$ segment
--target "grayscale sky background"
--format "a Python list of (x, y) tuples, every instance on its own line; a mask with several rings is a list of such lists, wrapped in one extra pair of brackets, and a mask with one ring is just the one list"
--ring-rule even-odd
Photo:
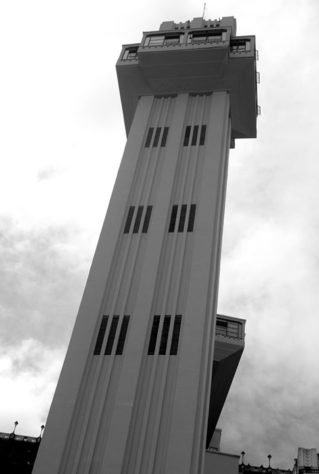
[[(140, 41), (143, 30), (157, 29), (162, 20), (184, 21), (203, 14), (203, 2), (187, 0), (135, 1), (63, 0), (10, 0), (0, 5), (0, 136), (1, 175), (0, 183), (0, 431), (11, 431), (15, 420), (19, 420), (18, 433), (37, 436), (45, 420), (69, 339), (125, 142), (125, 135), (115, 69), (115, 64), (122, 44)], [(219, 423), (223, 430), (222, 447), (225, 452), (238, 453), (245, 449), (247, 463), (266, 464), (270, 452), (275, 466), (291, 467), (298, 446), (319, 448), (319, 361), (318, 354), (319, 206), (318, 50), (319, 1), (315, 0), (208, 0), (205, 17), (212, 19), (233, 14), (237, 19), (237, 35), (255, 34), (260, 55), (258, 66), (261, 76), (258, 99), (263, 111), (258, 120), (258, 140), (237, 141), (235, 150), (231, 151), (222, 255), (219, 313), (246, 318), (246, 348)]]

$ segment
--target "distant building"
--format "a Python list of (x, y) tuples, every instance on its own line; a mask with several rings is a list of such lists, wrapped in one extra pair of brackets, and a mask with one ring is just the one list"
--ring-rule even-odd
[(319, 455), (315, 448), (305, 449), (307, 448), (298, 447), (298, 453), (293, 470), (293, 474), (315, 473), (319, 473)]
[[(31, 474), (36, 456), (38, 451), (41, 440), (42, 428), (41, 429), (40, 436), (36, 437), (27, 436), (15, 434), (15, 430), (11, 433), (6, 433), (0, 432), (0, 474)], [(17, 425), (16, 421), (15, 425)]]

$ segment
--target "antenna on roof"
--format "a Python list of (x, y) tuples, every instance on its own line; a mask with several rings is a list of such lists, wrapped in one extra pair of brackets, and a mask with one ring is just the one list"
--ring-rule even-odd
[(205, 14), (206, 8), (206, 2), (204, 2), (204, 5), (202, 17), (203, 19)]

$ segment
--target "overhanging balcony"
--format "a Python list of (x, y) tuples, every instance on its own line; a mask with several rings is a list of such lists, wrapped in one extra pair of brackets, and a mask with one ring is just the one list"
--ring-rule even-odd
[(219, 361), (231, 355), (244, 348), (245, 328), (245, 320), (222, 315), (217, 315), (215, 335), (215, 340), (214, 361)]
[(233, 379), (242, 354), (244, 349), (245, 327), (245, 319), (231, 317), (223, 315), (217, 315), (215, 335), (215, 342), (214, 355), (210, 399), (209, 412), (207, 428), (206, 448), (208, 448), (209, 444), (214, 432)]

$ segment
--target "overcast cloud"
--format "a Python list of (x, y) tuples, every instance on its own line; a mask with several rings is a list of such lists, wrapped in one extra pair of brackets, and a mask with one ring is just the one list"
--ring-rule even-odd
[[(125, 142), (125, 134), (114, 66), (123, 43), (139, 42), (143, 30), (157, 29), (162, 20), (184, 21), (202, 14), (203, 4), (193, 1), (120, 2), (58, 0), (54, 2), (12, 0), (0, 6), (1, 75), (0, 80), (0, 152), (2, 168), (0, 178), (0, 340), (0, 431), (11, 431), (15, 420), (19, 420), (18, 432), (36, 436), (45, 420), (67, 346)], [(246, 347), (219, 424), (223, 430), (222, 447), (225, 452), (238, 453), (244, 450), (249, 463), (266, 464), (268, 452), (273, 455), (273, 464), (290, 468), (298, 446), (317, 447), (319, 426), (318, 289), (319, 273), (318, 146), (318, 35), (319, 5), (316, 0), (242, 0), (207, 1), (206, 18), (234, 15), (237, 19), (238, 35), (255, 34), (260, 55), (258, 66), (261, 76), (259, 95), (262, 114), (258, 121), (258, 140), (237, 141), (235, 150), (231, 150), (222, 258), (219, 306), (219, 313), (246, 318)]]

